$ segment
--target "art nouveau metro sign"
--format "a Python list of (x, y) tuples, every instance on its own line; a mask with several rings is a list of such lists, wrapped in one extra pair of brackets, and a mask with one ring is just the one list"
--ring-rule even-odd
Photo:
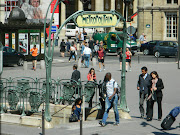
[(121, 17), (113, 11), (104, 11), (100, 12), (92, 11), (84, 11), (83, 14), (76, 16), (74, 20), (75, 24), (79, 27), (89, 28), (102, 27), (115, 27), (119, 21)]

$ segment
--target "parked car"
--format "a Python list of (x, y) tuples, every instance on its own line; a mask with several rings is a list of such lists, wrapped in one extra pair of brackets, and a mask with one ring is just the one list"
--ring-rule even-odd
[(157, 57), (163, 56), (167, 57), (171, 56), (175, 56), (177, 55), (178, 45), (176, 42), (172, 41), (158, 41), (156, 45), (154, 46), (153, 51), (154, 56)]
[(25, 58), (23, 54), (15, 51), (15, 50), (10, 47), (8, 47), (4, 46), (3, 49), (3, 65), (17, 64), (19, 66), (23, 66), (24, 62), (24, 58)]
[(144, 44), (141, 44), (140, 51), (143, 52), (144, 55), (153, 55), (153, 49), (155, 45), (156, 47), (156, 44), (160, 41), (158, 40), (152, 40), (154, 41), (150, 41)]

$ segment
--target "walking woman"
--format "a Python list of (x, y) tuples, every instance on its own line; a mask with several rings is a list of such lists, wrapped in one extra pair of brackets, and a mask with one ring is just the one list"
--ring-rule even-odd
[(120, 48), (117, 54), (118, 54), (117, 57), (119, 57), (120, 67), (120, 72), (122, 69), (122, 48)]
[(60, 52), (62, 57), (66, 56), (65, 55), (65, 48), (66, 46), (63, 38), (62, 41), (60, 44)]
[(75, 60), (76, 63), (76, 46), (74, 42), (72, 42), (72, 46), (70, 48), (70, 52), (69, 63), (70, 61), (72, 56), (74, 56)]
[(103, 70), (105, 70), (104, 60), (105, 54), (105, 52), (103, 48), (101, 47), (103, 46), (99, 46), (98, 55), (99, 69), (100, 73), (102, 71), (101, 68), (101, 62), (103, 66)]
[[(151, 72), (152, 80), (152, 87), (150, 93), (149, 93), (150, 95), (147, 102), (148, 102), (148, 110), (147, 117), (147, 121), (151, 121), (153, 117), (153, 110), (154, 102), (157, 101), (158, 109), (158, 121), (161, 121), (162, 115), (162, 99), (163, 95), (162, 93), (162, 89), (164, 89), (164, 87), (162, 79), (158, 77), (160, 76), (158, 74), (156, 71), (152, 71), (154, 72)], [(153, 94), (154, 91), (154, 99), (151, 97), (153, 97), (152, 93)], [(156, 98), (157, 96), (157, 100)]]
[(131, 71), (131, 58), (132, 54), (129, 49), (130, 48), (126, 48), (126, 73), (128, 70), (128, 64), (129, 66), (129, 71)]

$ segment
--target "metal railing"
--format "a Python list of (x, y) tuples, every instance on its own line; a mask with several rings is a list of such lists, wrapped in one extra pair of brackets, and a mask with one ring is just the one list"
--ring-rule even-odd
[[(19, 114), (23, 116), (30, 115), (33, 113), (40, 112), (40, 105), (44, 109), (46, 104), (45, 102), (47, 97), (46, 96), (46, 78), (42, 78), (36, 79), (29, 77), (19, 77), (13, 78), (9, 77), (11, 78), (2, 78), (0, 81), (0, 113), (12, 113)], [(65, 105), (69, 104), (70, 105), (78, 98), (84, 96), (86, 100), (84, 102), (89, 103), (89, 107), (92, 107), (92, 104), (99, 104), (98, 96), (99, 92), (97, 89), (98, 88), (98, 84), (96, 82), (82, 81), (77, 82), (73, 80), (69, 79), (61, 79), (54, 80), (56, 79), (51, 79), (49, 86), (49, 103), (56, 104)]]

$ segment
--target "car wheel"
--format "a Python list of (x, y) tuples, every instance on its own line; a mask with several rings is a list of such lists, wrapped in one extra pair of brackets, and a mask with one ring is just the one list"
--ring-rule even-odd
[(70, 35), (69, 37), (68, 35), (68, 39), (71, 39)]
[(18, 60), (18, 64), (16, 65), (20, 66), (23, 66), (24, 62), (23, 58), (21, 58)]
[(144, 55), (148, 55), (149, 54), (149, 50), (147, 49), (146, 48), (143, 52)]
[(156, 57), (160, 57), (160, 54), (157, 50), (154, 55)]

